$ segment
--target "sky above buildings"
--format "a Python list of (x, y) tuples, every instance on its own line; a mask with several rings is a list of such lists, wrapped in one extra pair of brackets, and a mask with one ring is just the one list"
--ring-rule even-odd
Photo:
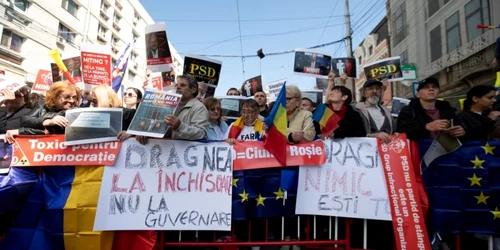
[[(256, 55), (257, 50), (262, 48), (265, 54), (280, 52), (301, 48), (306, 48), (339, 40), (345, 38), (345, 11), (344, 0), (315, 0), (307, 1), (289, 0), (285, 1), (253, 0), (226, 0), (208, 1), (204, 0), (174, 1), (140, 0), (142, 4), (156, 22), (166, 22), (168, 39), (181, 55), (189, 54), (204, 55)], [(258, 57), (244, 58), (244, 75), (241, 58), (211, 57), (222, 62), (222, 71), (216, 95), (224, 95), (231, 86), (239, 88), (245, 79), (262, 74), (264, 87), (271, 81), (287, 78), (287, 82), (298, 86), (303, 90), (312, 89), (316, 81), (314, 77), (298, 76), (293, 73), (293, 53), (273, 56), (269, 55), (262, 59), (260, 67)], [(353, 38), (353, 51), (385, 15), (385, 0), (350, 0), (351, 21)], [(315, 51), (328, 53), (338, 57), (346, 56), (345, 42), (335, 44), (316, 49)], [(238, 24), (238, 8), (240, 21)]]

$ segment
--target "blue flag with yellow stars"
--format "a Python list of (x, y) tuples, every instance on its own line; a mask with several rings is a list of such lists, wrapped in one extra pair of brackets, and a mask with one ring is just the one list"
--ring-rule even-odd
[[(472, 141), (464, 144), (454, 152), (436, 159), (426, 169), (423, 174), (424, 181), (429, 199), (433, 224), (438, 232), (449, 232), (458, 233), (462, 232), (492, 234), (500, 231), (500, 142), (492, 141)], [(422, 153), (430, 145), (430, 141), (424, 141), (419, 144)]]
[(280, 168), (234, 171), (233, 175), (232, 206), (232, 214), (233, 220), (245, 220), (251, 218), (265, 218), (287, 216), (291, 216), (295, 214), (295, 210), (298, 176), (298, 167), (289, 167), (285, 168)]

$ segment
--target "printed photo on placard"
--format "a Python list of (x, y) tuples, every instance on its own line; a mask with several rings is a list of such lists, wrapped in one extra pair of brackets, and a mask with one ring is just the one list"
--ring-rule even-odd
[(410, 102), (410, 100), (408, 99), (393, 97), (392, 102), (392, 106), (391, 113), (393, 117), (398, 117), (399, 114), (403, 107), (407, 106)]
[(357, 74), (356, 69), (357, 69), (356, 62), (355, 58), (333, 58), (332, 61), (332, 70), (336, 75), (337, 76), (342, 76), (340, 75), (345, 74), (349, 77), (356, 78)]
[(316, 78), (316, 84), (315, 89), (322, 90), (322, 91), (326, 91), (326, 90), (328, 86), (328, 79), (320, 78)]
[[(75, 82), (83, 82), (82, 76), (81, 65), (81, 57), (79, 56), (77, 57), (73, 57), (65, 59), (62, 60), (68, 70), (69, 73), (73, 78)], [(67, 80), (63, 73), (55, 63), (51, 63), (52, 74), (52, 78), (53, 82), (63, 81)]]
[(318, 77), (327, 78), (329, 73), (331, 69), (331, 56), (326, 54), (315, 52), (309, 50), (297, 49), (295, 53), (294, 72), (297, 74), (305, 75)]
[(245, 97), (252, 96), (257, 92), (263, 91), (262, 82), (262, 78), (260, 74), (259, 76), (253, 77), (244, 81), (240, 90), (242, 96), (247, 96)]
[(166, 30), (166, 26), (164, 22), (153, 24), (145, 27), (146, 38), (147, 68), (155, 72), (159, 72), (170, 71), (170, 64), (172, 64), (172, 58), (168, 43)]
[(364, 71), (367, 79), (378, 79), (380, 80), (385, 79), (388, 81), (400, 81), (404, 80), (401, 67), (400, 56), (394, 57), (388, 58), (371, 63), (365, 66)]
[(189, 55), (185, 55), (183, 73), (188, 74), (194, 77), (200, 83), (205, 83), (200, 90), (199, 97), (204, 98), (209, 97), (214, 95), (219, 79), (221, 70), (222, 62), (220, 61), (205, 57)]
[(164, 89), (170, 86), (175, 83), (175, 73), (172, 69), (172, 71), (162, 72), (162, 79), (163, 87)]
[(66, 118), (69, 122), (65, 130), (65, 145), (74, 145), (96, 143), (110, 141), (117, 141), (117, 135), (122, 129), (122, 123), (123, 109), (119, 108), (81, 108), (79, 109), (74, 109), (66, 111)]

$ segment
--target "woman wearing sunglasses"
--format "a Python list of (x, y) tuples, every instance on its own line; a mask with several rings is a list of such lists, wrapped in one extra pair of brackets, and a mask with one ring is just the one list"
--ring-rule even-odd
[(128, 87), (124, 92), (123, 99), (123, 106), (124, 108), (133, 109), (137, 109), (142, 98), (142, 93), (139, 89), (131, 87)]

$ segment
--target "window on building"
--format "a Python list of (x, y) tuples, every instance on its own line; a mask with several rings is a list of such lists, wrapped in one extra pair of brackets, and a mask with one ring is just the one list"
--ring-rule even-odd
[(117, 62), (118, 61), (113, 58), (112, 59), (112, 64), (113, 66), (116, 65)]
[(106, 37), (106, 34), (108, 30), (105, 28), (100, 24), (98, 26), (98, 34), (103, 37)]
[(71, 14), (76, 17), (77, 16), (77, 12), (79, 7), (78, 3), (77, 5), (73, 0), (63, 0), (62, 3), (62, 8), (63, 8), (69, 12)]
[(431, 62), (432, 62), (440, 58), (441, 58), (442, 54), (441, 29), (440, 25), (439, 25), (432, 30), (431, 29), (430, 36), (430, 40), (431, 58)]
[(64, 25), (60, 23), (59, 25), (58, 32), (59, 37), (61, 37), (67, 41), (68, 42), (73, 42), (75, 38), (75, 34), (67, 27)]
[(134, 82), (134, 79), (136, 75), (129, 70), (128, 75), (128, 79), (130, 82)]
[(20, 52), (24, 39), (24, 38), (14, 33), (10, 30), (4, 29), (2, 34), (1, 43), (2, 46), (10, 49), (17, 52)]
[(133, 52), (131, 54), (130, 61), (133, 63), (135, 63), (136, 57), (137, 59), (137, 54)]
[(109, 5), (102, 0), (101, 3), (101, 10), (105, 12), (107, 12), (110, 6), (111, 5)]
[(358, 63), (361, 64), (362, 64), (362, 57), (361, 55), (358, 59)]
[(138, 22), (139, 22), (140, 18), (139, 14), (136, 12), (134, 12), (134, 17), (133, 22), (135, 26)]
[(113, 22), (119, 25), (121, 20), (121, 17), (115, 13), (113, 17)]
[(449, 0), (444, 0), (443, 5), (447, 4), (447, 3), (451, 1)]
[(479, 24), (490, 25), (489, 6), (489, 0), (472, 0), (465, 5), (466, 26), (467, 30), (467, 35), (468, 41), (473, 40), (481, 35), (485, 30), (475, 28)]
[(134, 32), (132, 32), (133, 36), (133, 40), (138, 39), (139, 35), (138, 35)]
[(401, 64), (407, 64), (408, 62), (408, 53), (406, 49), (405, 51), (404, 51), (400, 54), (400, 58)]
[(427, 0), (428, 6), (428, 16), (430, 17), (436, 13), (439, 10), (440, 6), (440, 0)]
[(396, 10), (393, 16), (393, 20), (394, 34), (395, 39), (394, 40), (395, 45), (398, 45), (406, 36), (406, 21), (405, 6), (405, 2), (403, 2), (403, 4), (397, 9)]
[(448, 54), (461, 46), (460, 30), (459, 17), (459, 12), (457, 11), (447, 19), (446, 20), (446, 29), (447, 49)]
[(373, 53), (373, 46), (370, 46), (368, 49), (368, 56), (371, 56)]
[(111, 39), (112, 43), (113, 46), (118, 46), (118, 44), (120, 40), (116, 37), (113, 35), (112, 36), (112, 41)]
[(28, 8), (29, 2), (26, 0), (14, 0), (14, 6), (18, 9), (24, 11), (26, 11)]

